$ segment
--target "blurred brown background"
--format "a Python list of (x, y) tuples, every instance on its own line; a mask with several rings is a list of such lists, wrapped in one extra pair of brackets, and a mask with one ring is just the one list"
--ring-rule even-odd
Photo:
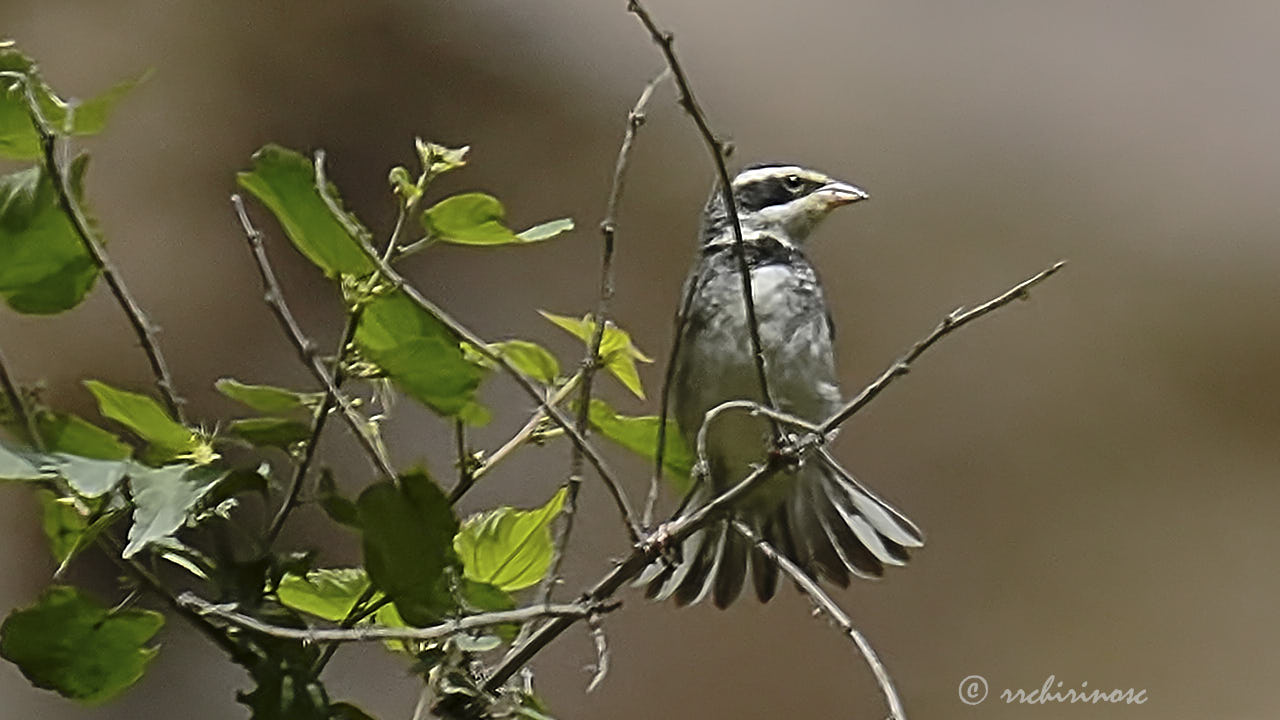
[[(651, 9), (671, 30), (714, 126), (734, 138), (742, 161), (780, 159), (816, 165), (870, 189), (875, 201), (834, 217), (813, 248), (834, 306), (844, 384), (857, 389), (955, 306), (983, 299), (1062, 257), (1072, 263), (1031, 298), (947, 340), (843, 432), (836, 449), (855, 472), (904, 508), (931, 537), (910, 568), (836, 595), (885, 657), (913, 718), (1265, 718), (1280, 712), (1275, 601), (1280, 411), (1276, 319), (1280, 306), (1279, 5), (1269, 0), (1147, 3), (903, 2), (652, 0)], [(504, 199), (516, 226), (571, 214), (580, 231), (542, 246), (496, 252), (442, 248), (412, 261), (409, 272), (428, 293), (488, 337), (529, 336), (574, 359), (581, 351), (532, 311), (584, 312), (592, 303), (601, 211), (626, 110), (662, 60), (621, 0), (422, 2), (64, 2), (0, 0), (0, 32), (42, 61), (49, 81), (64, 93), (87, 95), (151, 66), (156, 75), (120, 108), (106, 135), (91, 142), (90, 193), (127, 281), (166, 332), (161, 340), (195, 416), (218, 420), (233, 410), (210, 389), (215, 378), (306, 383), (265, 308), (227, 201), (235, 172), (264, 141), (329, 150), (331, 173), (354, 209), (382, 233), (393, 216), (384, 181), (392, 164), (411, 162), (413, 135), (473, 146), (472, 167), (441, 182), (436, 192), (482, 188)], [(880, 697), (854, 651), (789, 591), (766, 608), (745, 601), (728, 612), (647, 605), (634, 595), (608, 622), (614, 669), (600, 691), (584, 696), (592, 653), (584, 632), (569, 633), (538, 661), (539, 687), (559, 717), (883, 717)], [(661, 356), (712, 171), (697, 137), (664, 88), (639, 141), (621, 220), (618, 314), (643, 347)], [(85, 710), (28, 685), (11, 664), (0, 665), (0, 718), (234, 718), (246, 715), (232, 695), (247, 679), (175, 621), (163, 633), (164, 650), (143, 683), (114, 705)], [(146, 364), (102, 287), (79, 310), (51, 320), (0, 313), (0, 340), (23, 381), (46, 380), (52, 400), (91, 413), (77, 381), (87, 376), (144, 388)], [(0, 488), (0, 610), (32, 601), (52, 571), (27, 489)], [(417, 693), (401, 662), (374, 648), (344, 651), (328, 673), (335, 696), (351, 698), (380, 718), (410, 718)], [(527, 450), (470, 497), (468, 510), (504, 499), (539, 502), (563, 476), (566, 449)], [(336, 297), (258, 212), (303, 322), (326, 343), (336, 333)], [(599, 576), (626, 545), (603, 492), (590, 484), (568, 589)], [(1146, 688), (1145, 706), (1006, 706), (995, 697), (1002, 688), (1039, 688), (1051, 673), (1067, 687)], [(425, 456), (447, 478), (447, 428), (404, 404), (391, 440), (405, 463)], [(524, 398), (499, 380), (486, 393), (500, 413), (476, 444), (490, 448), (529, 411)], [(326, 448), (352, 490), (366, 482), (365, 467), (336, 430)], [(993, 695), (976, 708), (961, 704), (956, 686), (973, 673), (987, 677)], [(326, 562), (356, 558), (350, 536), (331, 540)], [(313, 516), (286, 536), (301, 545), (323, 532)], [(641, 495), (641, 467), (616, 458)], [(82, 566), (76, 579), (102, 582), (108, 573)], [(627, 410), (641, 410), (611, 385), (604, 391)]]

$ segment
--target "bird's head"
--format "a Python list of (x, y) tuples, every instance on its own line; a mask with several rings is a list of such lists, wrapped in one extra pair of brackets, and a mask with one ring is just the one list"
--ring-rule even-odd
[[(834, 209), (868, 198), (868, 194), (856, 186), (835, 179), (821, 172), (794, 165), (759, 164), (746, 167), (732, 180), (732, 189), (745, 240), (765, 235), (793, 246), (800, 246), (816, 226)], [(702, 236), (704, 244), (720, 243), (733, 238), (731, 221), (725, 209), (721, 192), (717, 186), (709, 200), (704, 213)]]

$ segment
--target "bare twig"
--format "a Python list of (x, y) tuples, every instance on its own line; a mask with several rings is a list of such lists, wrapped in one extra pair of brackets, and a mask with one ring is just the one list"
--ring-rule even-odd
[(264, 248), (261, 234), (249, 219), (239, 195), (232, 195), (232, 202), (257, 265), (264, 290), (264, 299), (275, 315), (303, 362), (328, 393), (332, 395), (351, 429), (377, 469), (387, 478), (394, 481), (396, 473), (380, 447), (370, 436), (363, 425), (365, 421), (336, 386), (334, 380), (319, 357), (314, 344), (304, 333), (284, 301), (283, 292), (275, 276)]
[(660, 395), (659, 421), (653, 471), (644, 510), (643, 521), (646, 528), (651, 528), (660, 490), (664, 466), (666, 440), (669, 426), (668, 419), (671, 391), (683, 338), (683, 330), (694, 298), (698, 289), (700, 277), (694, 275), (688, 279), (687, 286), (675, 319), (675, 330), (664, 374), (664, 379)]
[(707, 439), (712, 422), (726, 412), (736, 410), (749, 412), (752, 416), (761, 415), (770, 418), (782, 425), (804, 430), (810, 433), (818, 433), (819, 427), (815, 424), (787, 413), (772, 409), (750, 400), (731, 400), (720, 404), (705, 413), (703, 422), (696, 437), (696, 454), (698, 465), (705, 471), (708, 460)]
[[(614, 259), (617, 216), (633, 145), (639, 129), (645, 121), (645, 108), (658, 85), (671, 74), (667, 68), (647, 84), (628, 115), (624, 135), (617, 157), (605, 214), (600, 226), (603, 244), (601, 265), (599, 298), (595, 315), (595, 324), (581, 367), (582, 379), (577, 401), (576, 431), (585, 438), (589, 433), (589, 412), (595, 374), (601, 363), (599, 352), (609, 320), (611, 302), (615, 293)], [(554, 546), (554, 558), (551, 569), (542, 584), (540, 597), (545, 602), (549, 601), (555, 586), (560, 582), (562, 565), (575, 523), (582, 477), (583, 453), (581, 447), (575, 445), (572, 451), (565, 503)]]
[(580, 603), (547, 605), (542, 604), (511, 610), (476, 614), (426, 627), (400, 627), (374, 626), (343, 628), (298, 628), (273, 625), (236, 611), (233, 606), (213, 604), (187, 591), (177, 599), (178, 604), (205, 617), (214, 617), (241, 628), (275, 637), (313, 642), (342, 643), (393, 640), (417, 641), (438, 639), (461, 632), (490, 627), (501, 624), (522, 622), (539, 618), (566, 618), (583, 619), (615, 609), (619, 605), (588, 605)]
[(156, 385), (167, 408), (175, 419), (185, 424), (185, 414), (167, 365), (156, 338), (156, 330), (121, 278), (119, 272), (97, 238), (75, 196), (69, 180), (57, 157), (57, 135), (48, 123), (35, 97), (30, 78), (22, 77), (29, 113), (40, 140), (44, 163), (57, 196), (59, 205), (71, 224), (78, 238), (107, 284), (110, 291), (125, 314), (148, 360)]
[(967, 324), (1015, 300), (1026, 298), (1030, 289), (1064, 267), (1067, 261), (1058, 261), (1052, 266), (1011, 288), (1000, 295), (967, 311), (960, 307), (943, 319), (935, 329), (851, 400), (838, 412), (821, 424), (820, 432), (825, 435), (829, 434), (873, 399), (898, 377), (906, 374), (915, 360), (941, 338)]
[(596, 661), (592, 669), (593, 673), (592, 678), (585, 692), (593, 692), (606, 677), (610, 666), (610, 651), (607, 638), (600, 618), (597, 614), (586, 618), (596, 654)]
[(1, 350), (0, 352), (0, 386), (16, 424), (23, 429), (31, 446), (39, 450), (44, 450), (44, 443), (33, 414), (29, 412), (19, 390), (8, 369), (7, 362)]
[[(694, 122), (712, 157), (718, 176), (722, 199), (731, 222), (735, 244), (735, 253), (742, 285), (751, 349), (762, 397), (766, 405), (776, 408), (777, 404), (772, 396), (768, 382), (762, 343), (760, 337), (745, 243), (732, 186), (725, 162), (726, 146), (713, 132), (705, 115), (694, 97), (689, 81), (674, 50), (674, 35), (659, 28), (649, 13), (638, 0), (629, 0), (628, 10), (637, 16), (661, 50), (674, 77), (679, 91), (679, 102)], [(779, 428), (771, 419), (771, 425), (776, 441)]]
[(811, 600), (819, 611), (826, 614), (855, 644), (873, 673), (888, 706), (891, 720), (905, 720), (906, 715), (889, 673), (868, 641), (854, 625), (848, 616), (821, 588), (818, 583), (793, 562), (754, 532), (743, 522), (734, 520), (733, 527), (751, 542), (770, 560), (795, 581), (800, 588)]

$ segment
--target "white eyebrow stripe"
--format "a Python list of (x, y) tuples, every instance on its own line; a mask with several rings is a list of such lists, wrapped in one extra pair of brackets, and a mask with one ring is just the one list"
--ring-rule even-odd
[(773, 177), (779, 177), (789, 175), (796, 175), (809, 180), (824, 184), (831, 180), (823, 174), (797, 166), (772, 166), (757, 168), (743, 172), (736, 176), (732, 184), (734, 188), (739, 188), (749, 184)]

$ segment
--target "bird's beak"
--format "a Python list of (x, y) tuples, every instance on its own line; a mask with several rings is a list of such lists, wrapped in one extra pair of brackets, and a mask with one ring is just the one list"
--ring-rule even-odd
[(868, 193), (860, 188), (844, 182), (834, 181), (824, 185), (814, 192), (814, 195), (821, 199), (824, 205), (831, 209), (870, 198)]

